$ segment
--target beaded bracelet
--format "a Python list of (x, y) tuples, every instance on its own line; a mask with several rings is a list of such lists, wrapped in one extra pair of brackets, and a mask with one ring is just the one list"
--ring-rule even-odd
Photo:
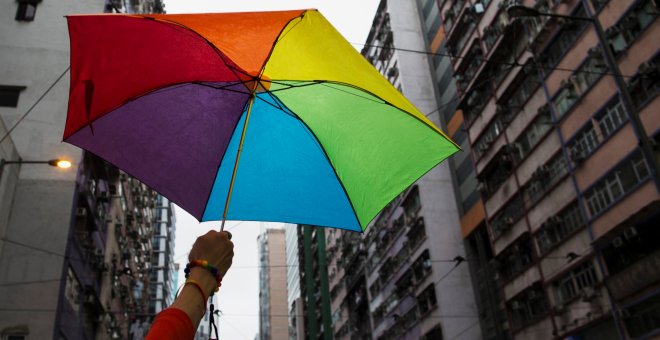
[(216, 280), (217, 286), (213, 292), (210, 295), (218, 291), (221, 284), (222, 277), (218, 271), (218, 269), (210, 264), (205, 260), (193, 260), (187, 264), (184, 270), (186, 280), (189, 277), (191, 269), (195, 267), (201, 267), (205, 269), (211, 273)]

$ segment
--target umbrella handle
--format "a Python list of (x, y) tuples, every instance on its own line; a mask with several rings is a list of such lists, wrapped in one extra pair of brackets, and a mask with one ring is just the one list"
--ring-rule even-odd
[(220, 231), (224, 231), (224, 227), (229, 206), (233, 189), (235, 179), (240, 158), (247, 129), (248, 124), (251, 114), (252, 107), (254, 102), (254, 89), (250, 95), (248, 101), (248, 105), (245, 122), (242, 131), (239, 145), (234, 166), (228, 191), (224, 209)]

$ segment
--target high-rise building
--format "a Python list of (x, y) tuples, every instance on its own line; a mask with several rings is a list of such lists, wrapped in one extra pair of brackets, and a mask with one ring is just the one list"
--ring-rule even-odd
[[(450, 60), (456, 77), (459, 102), (455, 115), (461, 117), (471, 148), (472, 166), (476, 171), (483, 202), (482, 212), (471, 217), (476, 222), (484, 215), (486, 228), (477, 223), (470, 244), (482, 260), (495, 257), (479, 271), (495, 274), (502, 308), (502, 319), (489, 335), (504, 332), (514, 339), (578, 338), (583, 339), (624, 338), (645, 338), (660, 333), (660, 281), (658, 264), (660, 183), (657, 171), (660, 131), (658, 89), (658, 45), (655, 37), (660, 31), (657, 0), (579, 0), (491, 1), (439, 0), (438, 5), (444, 33), (445, 57)], [(530, 11), (543, 14), (532, 17), (517, 17)], [(542, 13), (569, 16), (564, 18), (548, 16)]]
[(300, 272), (300, 291), (303, 314), (303, 318), (297, 321), (303, 323), (304, 335), (298, 335), (298, 339), (333, 339), (333, 325), (331, 315), (329, 290), (328, 263), (324, 228), (305, 225), (297, 225), (299, 266)]
[[(502, 328), (503, 314), (500, 306), (501, 300), (493, 266), (493, 254), (485, 221), (484, 206), (480, 194), (471, 152), (471, 147), (462, 114), (456, 110), (460, 100), (456, 80), (460, 82), (467, 77), (471, 77), (471, 72), (461, 73), (464, 69), (457, 69), (457, 76), (454, 80), (454, 56), (460, 56), (451, 44), (451, 50), (447, 48), (446, 37), (448, 32), (439, 7), (443, 2), (434, 0), (423, 0), (419, 2), (423, 33), (426, 43), (426, 50), (431, 56), (431, 71), (436, 95), (441, 126), (451, 139), (459, 145), (463, 151), (446, 160), (451, 172), (454, 191), (468, 266), (472, 279), (476, 305), (481, 327), (483, 339), (506, 339), (507, 335)], [(474, 3), (474, 11), (480, 10), (488, 2)], [(466, 39), (459, 34), (452, 36), (456, 39)], [(457, 6), (463, 5), (458, 2), (452, 5)], [(452, 21), (451, 15), (447, 20)]]
[[(458, 213), (478, 201), (466, 186), (461, 195), (454, 195), (454, 174), (449, 162), (444, 162), (429, 172), (393, 201), (372, 222), (362, 240), (363, 249), (358, 249), (366, 254), (366, 262), (363, 267), (366, 275), (365, 285), (373, 330), (373, 338), (382, 339), (450, 338), (477, 339), (481, 337), (478, 314), (473, 292), (470, 271), (465, 261), (466, 256)], [(457, 105), (452, 85), (450, 63), (440, 58), (429, 58), (428, 49), (441, 50), (443, 34), (440, 30), (437, 1), (390, 1), (382, 0), (362, 54), (433, 122), (446, 128), (446, 115)], [(461, 164), (467, 157), (459, 152), (452, 160)], [(350, 301), (356, 301), (357, 292), (350, 293), (351, 287), (346, 287)], [(358, 268), (344, 268), (344, 272), (352, 275), (360, 268), (357, 260)]]
[(344, 231), (336, 229), (325, 229), (325, 234), (327, 254), (328, 281), (329, 285), (334, 339), (370, 339), (373, 332), (369, 300), (367, 290), (365, 270), (366, 266), (366, 255), (365, 246), (362, 242), (362, 235), (352, 231)]
[(159, 195), (156, 199), (154, 209), (154, 219), (152, 233), (152, 248), (150, 282), (150, 291), (149, 314), (154, 316), (171, 304), (173, 300), (173, 295), (177, 288), (173, 278), (178, 275), (178, 268), (175, 269), (174, 258), (174, 249), (176, 222), (173, 205), (167, 198)]
[[(151, 201), (156, 198), (152, 191), (96, 157), (61, 141), (67, 109), (69, 46), (65, 15), (104, 12), (106, 1), (50, 2), (19, 0), (4, 5), (6, 15), (0, 21), (1, 40), (0, 49), (0, 135), (0, 155), (3, 160), (0, 164), (0, 338), (128, 338), (134, 320), (146, 316), (149, 296), (147, 292), (150, 261)], [(44, 162), (56, 158), (64, 158), (73, 162), (73, 167), (63, 171), (47, 166)], [(133, 334), (141, 331), (134, 327)]]
[(297, 226), (292, 224), (285, 224), (284, 230), (285, 234), (286, 265), (287, 271), (287, 298), (289, 321), (289, 340), (303, 339), (304, 333), (304, 321), (303, 317), (304, 313), (303, 305), (300, 288), (300, 269), (298, 241), (298, 233)]
[(267, 229), (257, 238), (260, 264), (259, 277), (259, 299), (260, 305), (259, 336), (261, 340), (280, 339), (286, 339), (289, 335), (289, 325), (286, 316), (288, 312), (287, 301), (287, 275), (285, 241), (284, 229)]

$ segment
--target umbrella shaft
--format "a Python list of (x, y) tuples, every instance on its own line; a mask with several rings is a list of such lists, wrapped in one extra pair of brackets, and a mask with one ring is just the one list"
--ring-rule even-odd
[(221, 224), (221, 231), (223, 231), (228, 211), (232, 193), (235, 179), (240, 158), (247, 129), (248, 123), (250, 118), (252, 107), (254, 100), (254, 94), (251, 94), (249, 100), (246, 116), (245, 122), (243, 127), (235, 161), (228, 191)]

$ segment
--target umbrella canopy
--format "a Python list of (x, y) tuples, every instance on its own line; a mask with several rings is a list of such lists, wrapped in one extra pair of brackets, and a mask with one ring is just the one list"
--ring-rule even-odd
[(271, 12), (171, 15), (84, 15), (67, 17), (71, 43), (71, 86), (64, 140), (96, 154), (145, 183), (202, 221), (223, 220), (259, 220), (327, 226), (362, 231), (384, 206), (433, 167), (459, 149), (379, 73), (315, 10)]

